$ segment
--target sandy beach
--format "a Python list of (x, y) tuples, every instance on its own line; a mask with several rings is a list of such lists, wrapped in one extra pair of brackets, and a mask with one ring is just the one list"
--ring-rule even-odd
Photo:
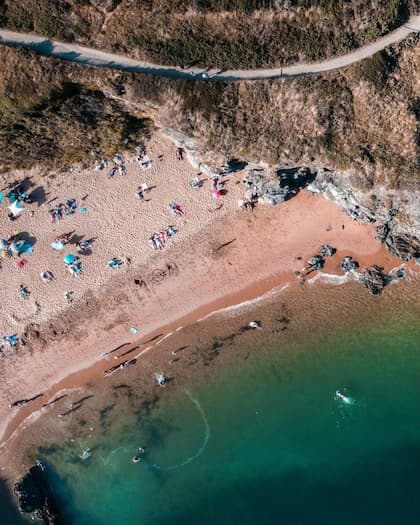
[[(344, 256), (351, 255), (363, 266), (378, 264), (389, 270), (402, 262), (388, 253), (375, 239), (374, 226), (351, 221), (336, 205), (305, 190), (284, 204), (274, 207), (257, 206), (253, 211), (238, 210), (237, 202), (243, 195), (242, 173), (238, 172), (226, 177), (226, 196), (216, 200), (212, 197), (208, 178), (199, 190), (190, 189), (189, 182), (198, 172), (185, 160), (177, 160), (175, 145), (167, 138), (157, 132), (146, 147), (153, 164), (150, 170), (141, 170), (132, 156), (126, 155), (127, 174), (106, 178), (107, 170), (89, 170), (46, 177), (35, 171), (24, 174), (31, 177), (35, 187), (42, 186), (46, 194), (45, 204), (32, 203), (15, 223), (8, 222), (5, 202), (0, 209), (0, 225), (2, 236), (17, 230), (23, 232), (34, 242), (32, 255), (27, 256), (28, 264), (22, 269), (17, 269), (17, 259), (2, 260), (2, 298), (3, 314), (0, 320), (0, 334), (15, 333), (26, 340), (26, 346), (6, 348), (0, 362), (0, 434), (5, 445), (1, 449), (2, 459), (9, 452), (10, 438), (30, 414), (50, 401), (63, 389), (83, 385), (104, 374), (112, 366), (146, 352), (159, 362), (158, 343), (173, 331), (207, 315), (212, 311), (255, 298), (274, 288), (288, 285), (302, 289), (302, 301), (307, 284), (302, 286), (295, 271), (301, 271), (322, 244), (327, 243), (337, 248), (336, 254), (327, 260), (324, 273), (344, 275), (338, 266)], [(57, 235), (71, 231), (80, 239), (94, 238), (91, 255), (81, 257), (83, 274), (74, 278), (63, 263), (63, 255), (77, 252), (72, 243), (58, 253), (49, 246)], [(79, 206), (75, 214), (53, 224), (48, 214), (52, 202), (63, 201), (75, 198)], [(149, 242), (150, 234), (174, 224), (178, 233), (160, 250), (153, 250)], [(135, 193), (142, 182), (153, 188), (142, 203), (136, 200)], [(168, 206), (171, 201), (179, 202), (186, 214), (181, 217), (172, 217)], [(126, 261), (120, 269), (111, 270), (106, 262), (114, 256)], [(16, 400), (33, 398), (39, 394), (44, 395), (20, 408), (8, 408)], [(56, 280), (47, 284), (40, 279), (40, 272), (52, 271)], [(19, 284), (27, 286), (31, 293), (27, 300), (19, 296)], [(111, 357), (122, 356), (118, 361), (100, 355), (109, 352), (121, 345), (125, 345)], [(65, 302), (64, 292), (73, 291), (74, 301), (70, 306)], [(126, 357), (122, 354), (155, 337), (154, 341), (135, 350)], [(131, 331), (132, 326), (139, 330), (135, 335)], [(80, 207), (86, 207), (86, 213), (80, 213)]]

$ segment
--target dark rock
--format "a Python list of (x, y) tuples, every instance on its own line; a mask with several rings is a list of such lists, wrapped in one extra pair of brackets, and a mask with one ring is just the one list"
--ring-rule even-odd
[(31, 468), (27, 474), (20, 481), (15, 484), (14, 491), (18, 498), (19, 507), (22, 513), (28, 513), (33, 515), (33, 518), (38, 519), (45, 525), (63, 525), (59, 516), (57, 507), (53, 499), (51, 492), (45, 473), (44, 468), (40, 463)]
[(309, 261), (309, 266), (311, 270), (321, 270), (323, 267), (325, 262), (322, 256), (320, 255), (314, 255)]
[(320, 255), (323, 257), (329, 257), (333, 256), (336, 252), (337, 251), (336, 248), (329, 246), (331, 245), (325, 244), (321, 246), (320, 251)]
[(344, 257), (342, 263), (341, 261), (340, 267), (343, 271), (344, 273), (348, 273), (359, 268), (359, 263), (356, 261), (350, 256), (345, 256), (347, 257)]
[(391, 222), (380, 224), (376, 229), (377, 233), (376, 239), (383, 243), (391, 253), (405, 261), (407, 261), (413, 258), (420, 258), (420, 240), (413, 236), (406, 234), (398, 234), (393, 232), (391, 226)]
[(405, 277), (405, 272), (403, 268), (401, 268), (397, 270), (396, 274), (395, 274), (398, 279), (404, 279)]
[(374, 238), (382, 243), (384, 243), (390, 231), (390, 228), (388, 223), (383, 223), (376, 227), (377, 236)]
[(307, 168), (286, 168), (277, 170), (275, 177), (268, 175), (262, 167), (249, 168), (243, 180), (246, 187), (246, 199), (253, 201), (261, 199), (267, 204), (272, 205), (279, 204), (293, 197), (298, 191), (306, 186), (315, 179), (316, 173)]
[(370, 292), (374, 295), (380, 295), (384, 287), (392, 281), (392, 277), (384, 273), (384, 268), (380, 267), (376, 265), (371, 266), (373, 267), (367, 268), (363, 271), (361, 279)]

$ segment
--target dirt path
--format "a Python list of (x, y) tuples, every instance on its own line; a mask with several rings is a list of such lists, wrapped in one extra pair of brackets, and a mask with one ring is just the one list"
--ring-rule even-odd
[(420, 15), (410, 17), (408, 22), (396, 30), (380, 38), (374, 42), (345, 55), (325, 60), (320, 62), (297, 64), (283, 68), (247, 70), (227, 70), (195, 68), (183, 69), (177, 66), (166, 66), (135, 60), (127, 57), (77, 45), (51, 40), (44, 37), (26, 33), (21, 33), (0, 29), (0, 44), (29, 48), (43, 55), (52, 56), (85, 65), (115, 69), (124, 71), (151, 74), (172, 78), (197, 79), (217, 81), (231, 81), (269, 79), (307, 75), (311, 75), (342, 68), (371, 56), (383, 49), (402, 40), (412, 33), (420, 30)]

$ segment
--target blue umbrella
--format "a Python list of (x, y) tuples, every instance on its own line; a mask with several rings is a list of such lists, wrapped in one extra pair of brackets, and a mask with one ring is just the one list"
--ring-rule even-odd
[(76, 256), (72, 254), (68, 254), (64, 256), (64, 263), (67, 265), (69, 265), (75, 262), (76, 260)]

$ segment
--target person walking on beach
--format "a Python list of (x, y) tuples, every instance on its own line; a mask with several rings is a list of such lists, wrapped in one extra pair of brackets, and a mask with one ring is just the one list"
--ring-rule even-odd
[(19, 290), (20, 288), (20, 294), (23, 299), (27, 299), (29, 297), (30, 293), (30, 292), (27, 287), (22, 284), (21, 283)]
[(184, 149), (182, 147), (178, 147), (177, 150), (177, 159), (181, 161), (183, 160), (184, 156)]

